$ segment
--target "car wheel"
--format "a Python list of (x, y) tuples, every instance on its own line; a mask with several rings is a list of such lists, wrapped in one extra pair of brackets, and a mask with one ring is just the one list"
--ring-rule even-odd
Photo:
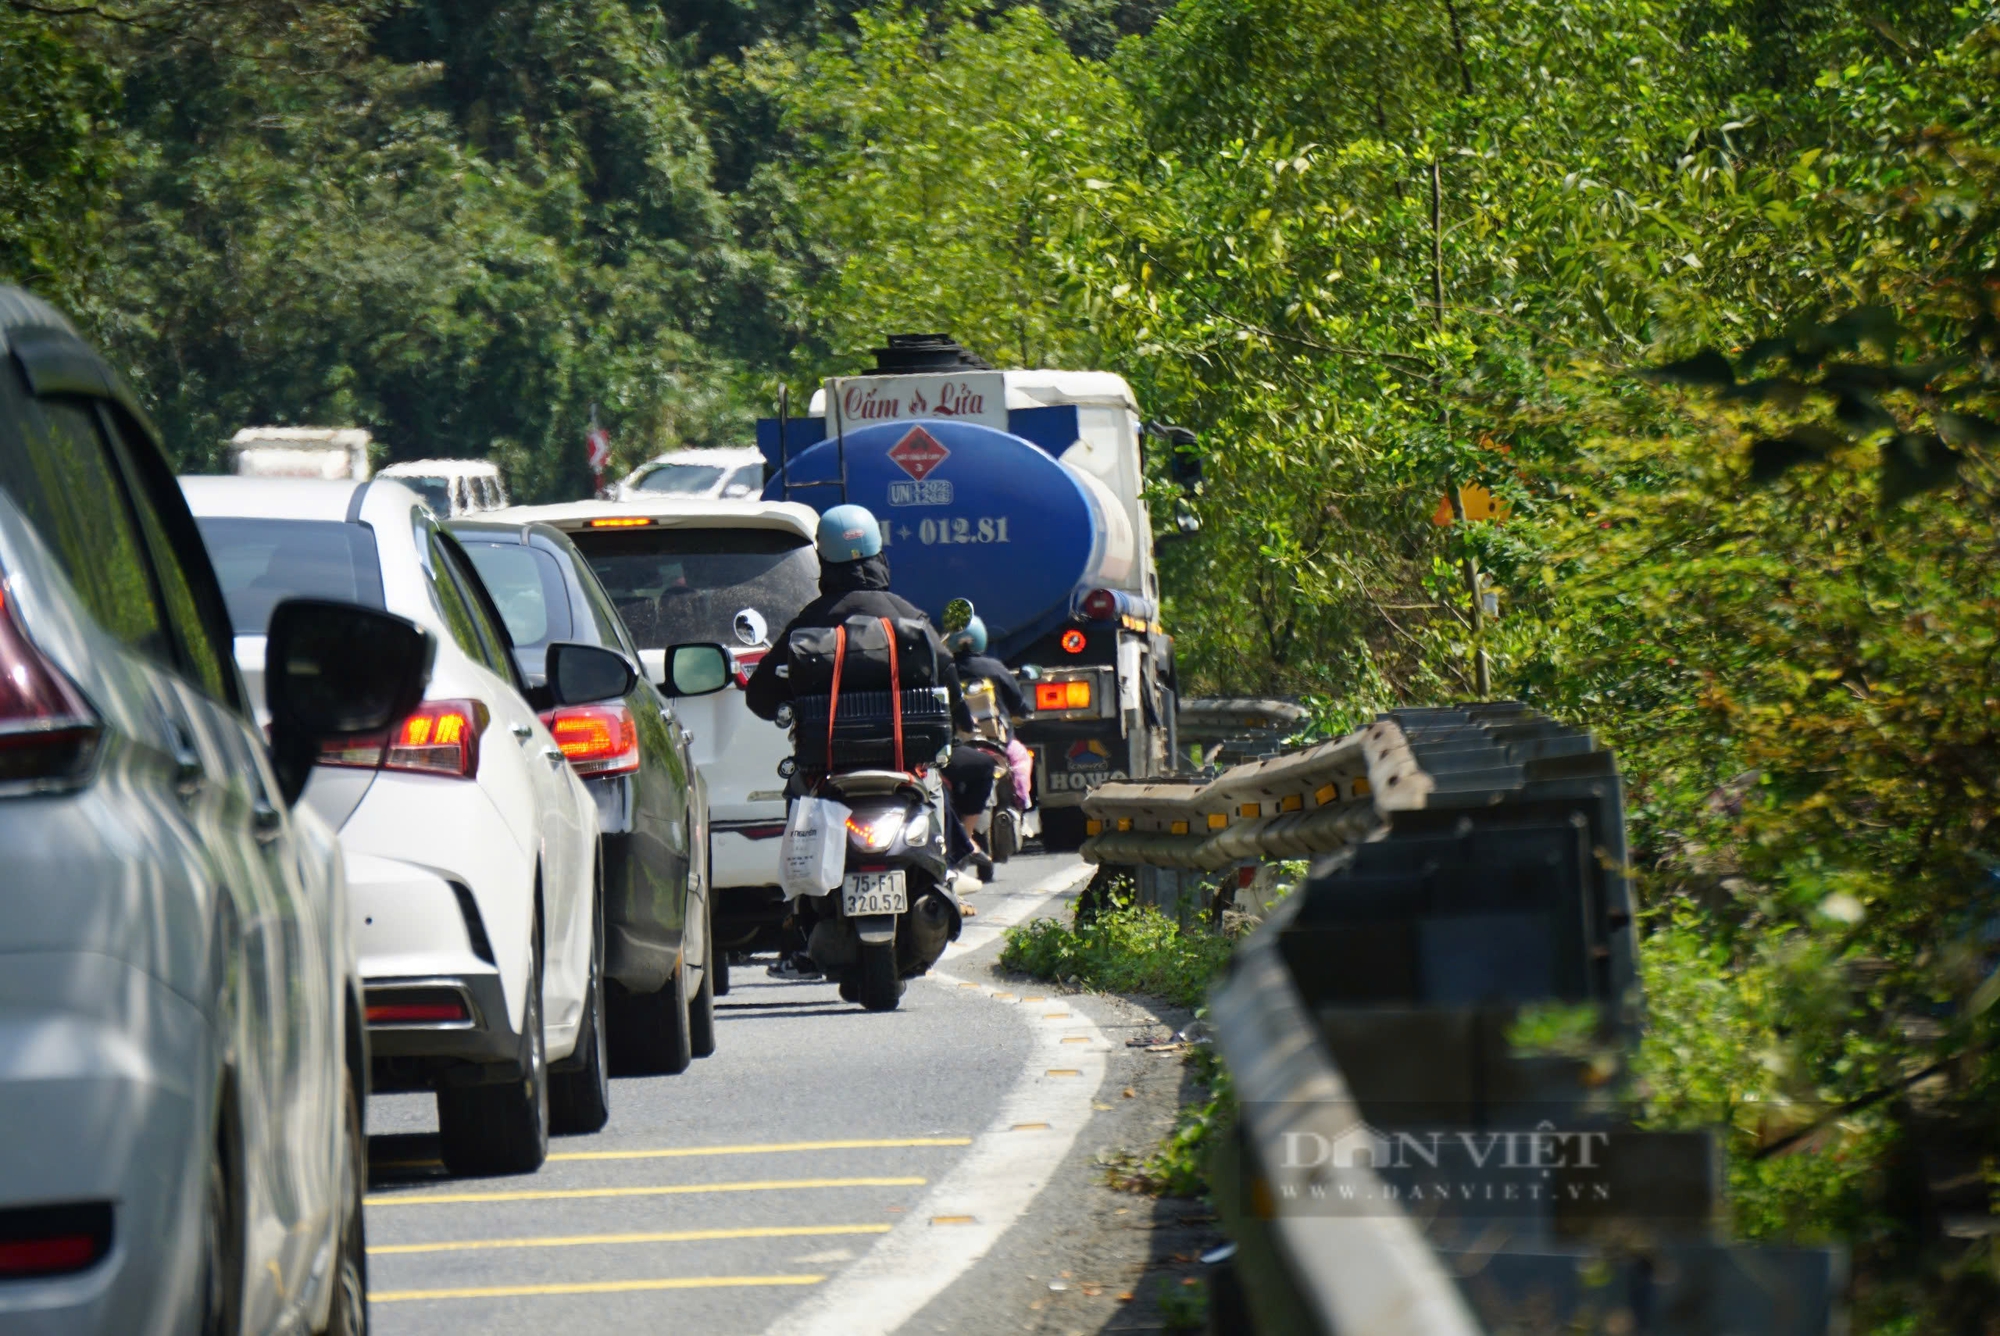
[(238, 1212), (231, 1139), (225, 1134), (218, 1134), (213, 1148), (204, 1196), (200, 1336), (239, 1336), (243, 1285), (243, 1243)]
[(546, 1159), (549, 1117), (549, 1087), (542, 1017), (543, 964), (540, 934), (536, 932), (524, 1010), (525, 1074), (506, 1083), (440, 1087), (436, 1095), (442, 1158), (447, 1169), (456, 1176), (528, 1173), (537, 1170)]
[(689, 1002), (689, 1034), (690, 1052), (693, 1057), (710, 1057), (716, 1050), (714, 1004), (717, 957), (721, 956), (724, 962), (721, 967), (726, 970), (726, 953), (715, 950), (712, 927), (712, 910), (705, 907), (703, 918), (703, 939), (701, 944), (703, 959), (702, 982)]
[(871, 1011), (892, 1011), (898, 1006), (905, 985), (899, 975), (894, 942), (866, 943), (861, 945), (858, 988), (859, 1000), (864, 1008)]
[(342, 1178), (341, 1225), (333, 1279), (334, 1288), (328, 1322), (322, 1336), (367, 1336), (370, 1326), (367, 1298), (365, 1220), (363, 1201), (367, 1175), (367, 1149), (353, 1076), (349, 1071), (345, 1082), (344, 1103), (344, 1137), (346, 1153)]
[(686, 1071), (692, 1060), (689, 1010), (685, 970), (677, 966), (661, 989), (649, 994), (630, 994), (614, 983), (610, 995), (614, 999), (611, 1030), (615, 1070), (639, 1075), (676, 1074)]
[(610, 1096), (606, 1047), (605, 987), (603, 972), (604, 932), (601, 910), (595, 917), (592, 953), (583, 1022), (574, 1066), (550, 1074), (550, 1131), (557, 1134), (585, 1134), (599, 1131), (608, 1121)]

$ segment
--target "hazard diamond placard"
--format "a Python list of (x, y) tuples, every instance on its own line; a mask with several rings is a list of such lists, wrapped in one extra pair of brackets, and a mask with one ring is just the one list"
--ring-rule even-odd
[(913, 428), (886, 452), (887, 456), (914, 479), (921, 482), (947, 458), (950, 452), (925, 429), (920, 426)]

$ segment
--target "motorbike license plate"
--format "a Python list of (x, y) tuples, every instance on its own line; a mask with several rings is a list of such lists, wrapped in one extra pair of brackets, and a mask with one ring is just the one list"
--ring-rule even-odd
[(908, 908), (905, 872), (900, 869), (882, 872), (848, 874), (843, 883), (843, 916), (850, 917), (869, 915), (906, 913)]

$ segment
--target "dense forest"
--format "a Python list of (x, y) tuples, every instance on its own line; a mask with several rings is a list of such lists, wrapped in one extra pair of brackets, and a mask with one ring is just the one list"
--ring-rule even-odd
[[(1184, 680), (1208, 691), (1305, 695), (1330, 731), (1383, 706), (1493, 692), (1596, 727), (1621, 754), (1646, 900), (1651, 1032), (1641, 1078), (1655, 1117), (1727, 1123), (1736, 1227), (1758, 1235), (1847, 1239), (1863, 1330), (1991, 1332), (2000, 1310), (1995, 1253), (1943, 1226), (2000, 1190), (2000, 844), (1993, 823), (2000, 782), (2000, 546), (1994, 524), (2000, 384), (2000, 11), (1928, 0), (1225, 0), (945, 0), (907, 8), (845, 0), (101, 0), (5, 0), (0, 23), (0, 273), (67, 308), (139, 388), (183, 468), (213, 467), (221, 440), (246, 422), (364, 424), (397, 456), (491, 454), (530, 500), (584, 492), (583, 428), (596, 404), (626, 467), (673, 443), (737, 443), (781, 385), (860, 368), (886, 331), (948, 330), (996, 363), (1108, 367), (1131, 379), (1150, 415), (1198, 428), (1206, 465), (1192, 537), (1162, 522), (1161, 564)], [(1175, 492), (1157, 460), (1162, 521)]]

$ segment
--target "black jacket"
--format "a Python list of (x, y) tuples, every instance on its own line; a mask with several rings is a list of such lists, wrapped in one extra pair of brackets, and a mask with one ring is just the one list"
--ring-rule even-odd
[(1014, 717), (1025, 717), (1030, 711), (1012, 671), (1001, 661), (988, 655), (967, 653), (957, 657), (954, 662), (962, 685), (984, 678), (993, 682), (1000, 704), (1007, 715)]
[(789, 669), (789, 640), (794, 631), (807, 628), (839, 626), (852, 616), (885, 617), (922, 621), (929, 630), (939, 664), (941, 678), (950, 695), (954, 720), (962, 729), (972, 727), (969, 713), (963, 703), (959, 676), (952, 659), (921, 610), (888, 590), (889, 570), (886, 558), (879, 555), (854, 562), (823, 565), (820, 579), (821, 595), (806, 605), (774, 639), (773, 646), (756, 668), (745, 688), (746, 702), (753, 713), (767, 720), (775, 718), (779, 706), (791, 701), (792, 691), (788, 676), (779, 675), (779, 667)]

